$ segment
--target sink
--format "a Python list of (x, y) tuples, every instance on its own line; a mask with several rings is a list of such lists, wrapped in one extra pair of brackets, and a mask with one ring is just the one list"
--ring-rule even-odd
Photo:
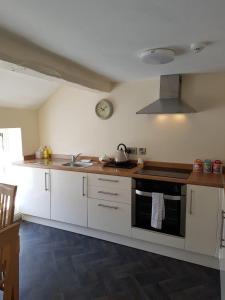
[(82, 168), (89, 167), (93, 165), (93, 163), (89, 162), (76, 162), (72, 163), (74, 162), (71, 162), (63, 164), (63, 166), (74, 167), (78, 167)]

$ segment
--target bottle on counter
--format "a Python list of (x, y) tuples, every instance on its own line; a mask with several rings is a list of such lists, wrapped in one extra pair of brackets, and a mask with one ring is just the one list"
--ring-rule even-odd
[(144, 167), (144, 162), (142, 158), (138, 158), (137, 164), (139, 168), (143, 169)]
[(201, 173), (203, 170), (203, 163), (201, 159), (197, 159), (194, 161), (193, 168), (193, 172)]
[(216, 174), (222, 174), (223, 168), (223, 166), (222, 161), (218, 160), (215, 160), (213, 163), (213, 173)]
[(50, 146), (48, 146), (47, 150), (48, 148), (48, 159), (51, 159), (52, 157), (52, 150)]
[(210, 159), (206, 159), (204, 162), (203, 170), (205, 174), (206, 173), (207, 174), (212, 173), (212, 161)]
[(43, 157), (44, 159), (48, 159), (49, 157), (48, 150), (47, 146), (44, 146), (43, 151)]

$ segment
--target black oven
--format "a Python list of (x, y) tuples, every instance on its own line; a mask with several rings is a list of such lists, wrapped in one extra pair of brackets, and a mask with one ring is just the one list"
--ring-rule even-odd
[[(133, 189), (132, 212), (132, 226), (149, 230), (156, 231), (176, 236), (184, 237), (185, 235), (186, 193), (186, 185), (184, 184), (171, 182), (151, 180), (139, 179), (134, 179)], [(165, 215), (162, 221), (162, 225), (161, 229), (156, 229), (151, 226), (152, 202), (152, 192), (159, 193), (163, 193), (165, 211)]]

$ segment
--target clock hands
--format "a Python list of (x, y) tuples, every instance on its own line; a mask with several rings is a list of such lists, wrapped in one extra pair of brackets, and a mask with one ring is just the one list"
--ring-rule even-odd
[(106, 107), (102, 108), (104, 107), (100, 107), (101, 111), (104, 111), (108, 108)]

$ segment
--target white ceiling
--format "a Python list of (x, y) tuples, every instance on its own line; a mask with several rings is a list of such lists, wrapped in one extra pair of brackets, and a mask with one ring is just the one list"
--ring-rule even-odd
[(59, 85), (58, 83), (35, 77), (7, 70), (0, 69), (0, 106), (4, 107), (29, 108), (36, 108), (40, 106), (53, 92), (55, 92)]
[[(225, 70), (225, 0), (219, 0), (83, 0), (47, 0), (43, 1), (31, 0), (0, 0), (0, 26), (19, 34), (47, 49), (71, 59), (107, 76), (117, 80), (133, 80), (161, 74), (215, 71)], [(135, 53), (141, 49), (156, 47), (174, 47), (180, 49), (179, 53), (186, 52), (177, 56), (175, 61), (169, 64), (161, 66), (154, 66), (146, 65), (139, 61)], [(208, 47), (197, 56), (187, 51), (189, 44), (197, 41), (209, 42)]]

